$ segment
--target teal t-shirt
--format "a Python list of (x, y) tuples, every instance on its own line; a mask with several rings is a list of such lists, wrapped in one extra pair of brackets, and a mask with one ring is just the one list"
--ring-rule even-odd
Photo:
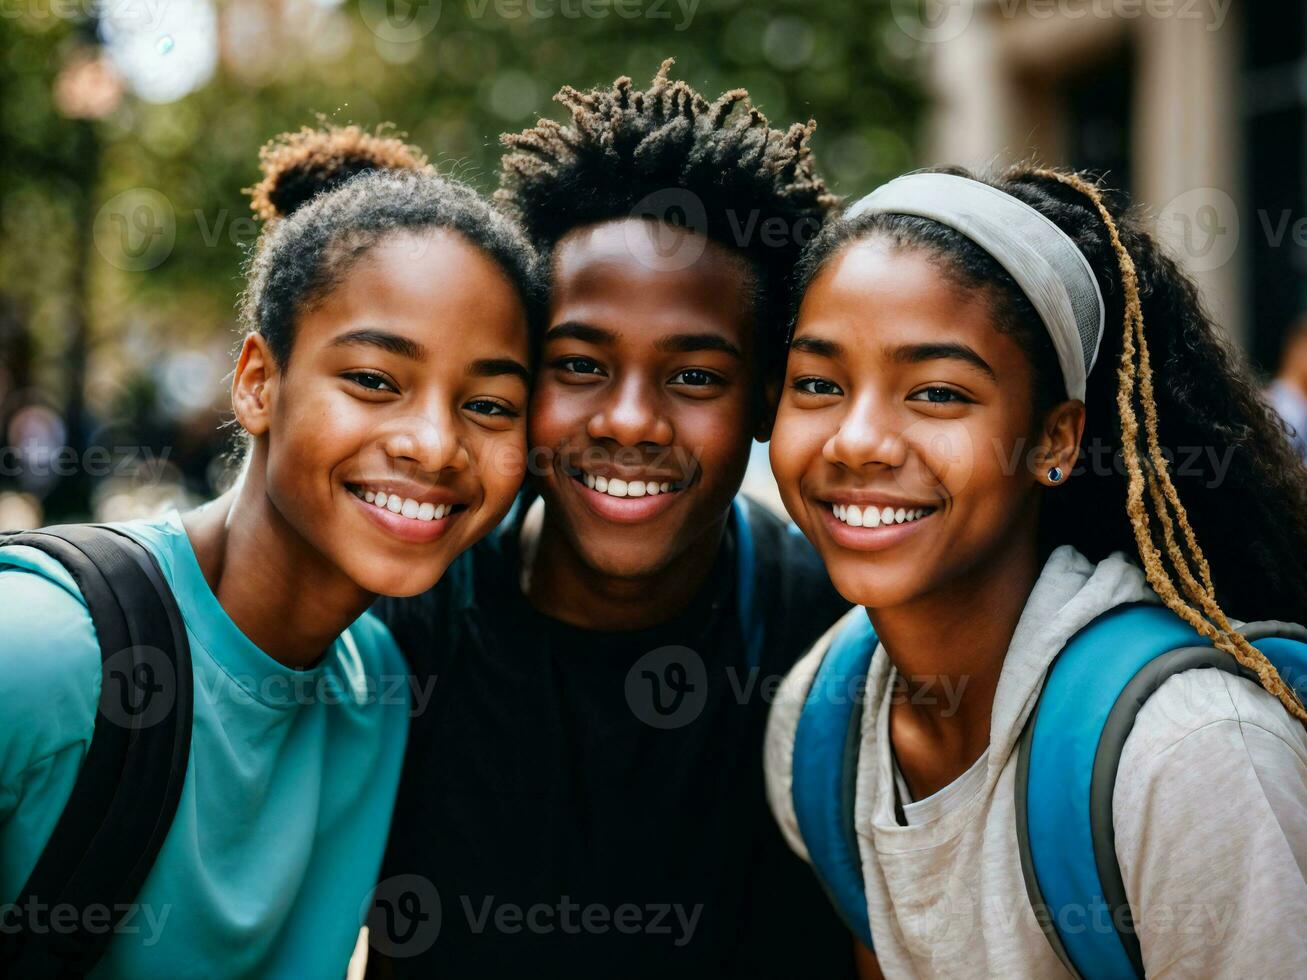
[[(194, 674), (194, 716), (188, 768), (176, 816), (130, 919), (123, 921), (94, 977), (343, 977), (381, 864), (398, 781), (410, 713), (406, 666), (386, 628), (369, 613), (352, 624), (314, 668), (299, 671), (282, 665), (258, 649), (225, 613), (205, 580), (178, 513), (155, 520), (118, 525), (155, 554), (186, 622)], [(0, 904), (16, 899), (65, 806), (92, 735), (100, 691), (100, 656), (95, 632), (80, 592), (60, 564), (31, 548), (0, 547)]]

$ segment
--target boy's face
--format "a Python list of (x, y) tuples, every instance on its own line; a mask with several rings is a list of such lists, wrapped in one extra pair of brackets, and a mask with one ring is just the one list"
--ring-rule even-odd
[(754, 336), (752, 286), (748, 265), (730, 250), (678, 227), (641, 219), (626, 219), (578, 228), (559, 241), (553, 256), (550, 310), (529, 415), (529, 443), (536, 448), (537, 484), (547, 502), (549, 519), (561, 529), (575, 554), (594, 571), (614, 577), (639, 578), (654, 575), (698, 547), (705, 561), (746, 469), (751, 441), (759, 426), (759, 359)]

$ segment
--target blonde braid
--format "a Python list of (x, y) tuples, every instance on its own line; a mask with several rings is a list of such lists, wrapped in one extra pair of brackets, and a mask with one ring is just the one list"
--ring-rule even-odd
[[(1124, 334), (1118, 378), (1117, 404), (1122, 428), (1122, 447), (1128, 475), (1127, 510), (1147, 579), (1164, 604), (1202, 635), (1256, 675), (1264, 688), (1278, 699), (1292, 715), (1307, 724), (1307, 709), (1265, 656), (1232, 627), (1217, 601), (1208, 563), (1200, 547), (1171, 478), (1158, 436), (1157, 413), (1136, 268), (1097, 187), (1075, 174), (1046, 169), (1026, 171), (1071, 187), (1092, 201), (1105, 226), (1118, 261), (1124, 301)], [(1136, 393), (1143, 409), (1148, 456), (1147, 492), (1156, 510), (1167, 555), (1183, 583), (1183, 594), (1172, 579), (1155, 542), (1151, 516), (1144, 497), (1145, 480), (1138, 445), (1139, 426), (1134, 404)], [(1176, 540), (1174, 523), (1179, 525), (1189, 554)], [(1199, 583), (1190, 565), (1191, 557), (1198, 571)]]

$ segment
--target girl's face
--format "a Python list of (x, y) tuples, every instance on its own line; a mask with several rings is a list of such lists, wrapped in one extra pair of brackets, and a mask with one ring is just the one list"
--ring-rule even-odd
[(895, 248), (874, 237), (851, 244), (828, 261), (807, 290), (801, 305), (771, 443), (771, 461), (787, 510), (820, 552), (836, 588), (849, 600), (874, 609), (904, 604), (993, 567), (1014, 547), (1034, 548), (1038, 501), (1036, 472), (1068, 461), (1048, 454), (1068, 438), (1078, 443), (1077, 402), (1065, 403), (1044, 420), (1034, 417), (1031, 362), (1017, 342), (994, 327), (988, 297), (958, 288), (941, 275), (937, 261), (920, 250)]
[(494, 527), (509, 508), (524, 476), (528, 346), (526, 314), (516, 290), (497, 264), (456, 232), (392, 235), (369, 252), (328, 295), (300, 312), (288, 366), (276, 370), (260, 336), (248, 338), (234, 384), (238, 418), (256, 439), (256, 453), (263, 452), (266, 493), (278, 516), (315, 550), (366, 592), (398, 596), (417, 594), (434, 584), (456, 556)]

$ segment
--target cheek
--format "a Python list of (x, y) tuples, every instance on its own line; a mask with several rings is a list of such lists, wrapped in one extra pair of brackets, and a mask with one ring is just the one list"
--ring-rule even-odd
[(508, 509), (520, 488), (526, 472), (526, 439), (524, 426), (510, 432), (490, 433), (480, 439), (475, 454), (477, 471), (484, 495), (484, 506), (489, 511), (503, 513)]
[(769, 454), (772, 467), (778, 484), (783, 492), (797, 494), (802, 474), (808, 467), (821, 462), (822, 447), (829, 437), (834, 423), (828, 424), (816, 414), (799, 412), (782, 406), (779, 412), (771, 434)]
[(531, 446), (553, 446), (583, 430), (588, 414), (585, 408), (585, 399), (566, 387), (546, 380), (540, 380), (529, 403), (528, 420), (528, 441)]

